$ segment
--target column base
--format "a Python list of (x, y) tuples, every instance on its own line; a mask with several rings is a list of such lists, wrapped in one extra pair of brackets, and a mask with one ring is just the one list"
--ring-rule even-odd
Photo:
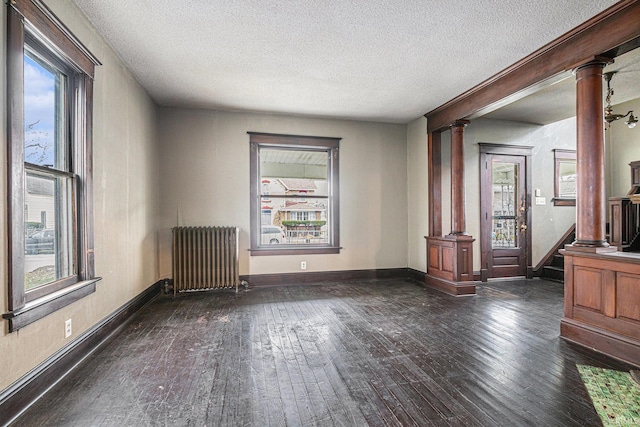
[(473, 260), (472, 245), (475, 240), (472, 236), (450, 235), (443, 237), (426, 237), (427, 241), (427, 274), (431, 276), (451, 282), (469, 282), (473, 281)]
[(453, 232), (443, 237), (446, 239), (453, 240), (469, 240), (474, 241), (475, 239), (470, 235), (466, 232)]
[(564, 251), (586, 253), (592, 253), (596, 254), (617, 252), (618, 248), (615, 246), (609, 246), (607, 243), (607, 246), (592, 246), (581, 244), (575, 242), (569, 245), (565, 245)]
[(453, 296), (476, 296), (476, 286), (477, 282), (471, 282), (467, 281), (463, 282), (456, 282), (440, 278), (427, 274), (425, 275), (425, 284), (429, 287), (433, 288)]

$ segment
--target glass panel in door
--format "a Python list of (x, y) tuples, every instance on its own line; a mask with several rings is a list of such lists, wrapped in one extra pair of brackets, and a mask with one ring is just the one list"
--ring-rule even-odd
[(493, 248), (518, 248), (518, 202), (520, 199), (518, 192), (518, 181), (519, 164), (515, 163), (493, 160), (492, 169), (492, 230), (491, 239)]

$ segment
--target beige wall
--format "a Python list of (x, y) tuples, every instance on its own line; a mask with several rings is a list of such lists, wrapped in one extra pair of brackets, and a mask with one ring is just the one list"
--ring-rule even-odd
[[(474, 245), (474, 270), (479, 272), (481, 258), (479, 237), (480, 233), (480, 185), (479, 142), (501, 144), (533, 146), (532, 155), (532, 191), (540, 188), (542, 197), (546, 197), (546, 205), (532, 205), (532, 262), (534, 267), (540, 260), (575, 221), (575, 207), (555, 207), (551, 201), (554, 191), (554, 183), (553, 179), (554, 163), (553, 148), (575, 149), (575, 119), (571, 118), (544, 126), (508, 121), (485, 119), (474, 120), (466, 127), (464, 138), (465, 142), (464, 153), (465, 158), (466, 206), (467, 231), (476, 238)], [(442, 136), (443, 176), (443, 233), (447, 234), (450, 230), (450, 132), (444, 132)]]
[[(317, 119), (300, 117), (193, 109), (161, 108), (159, 120), (161, 187), (160, 276), (171, 277), (170, 228), (177, 225), (232, 225), (241, 227), (240, 250), (240, 274), (256, 274), (300, 272), (300, 261), (307, 261), (307, 272), (407, 267), (407, 171), (406, 126), (341, 120)], [(249, 131), (286, 134), (340, 137), (340, 242), (343, 249), (339, 255), (265, 256), (251, 257), (248, 252), (250, 216), (249, 203)]]
[[(70, 0), (52, 0), (45, 3), (104, 64), (96, 69), (94, 96), (94, 178), (95, 264), (97, 275), (104, 279), (97, 284), (97, 292), (38, 321), (16, 332), (8, 334), (4, 325), (0, 334), (0, 354), (3, 358), (0, 373), (0, 390), (4, 389), (31, 369), (147, 288), (157, 280), (156, 236), (158, 203), (158, 158), (156, 146), (156, 107), (131, 74)], [(0, 209), (6, 213), (6, 149), (4, 137), (0, 151), (0, 177), (1, 181)], [(8, 268), (6, 226), (0, 229), (0, 272), (6, 284)], [(6, 27), (6, 9), (2, 7), (2, 61), (5, 65), (4, 55)], [(67, 318), (73, 320), (73, 336), (64, 339), (64, 323)], [(6, 289), (0, 301), (0, 313), (7, 312), (7, 296)], [(0, 119), (6, 136), (6, 111)], [(2, 67), (2, 82), (5, 71)], [(6, 92), (3, 87), (3, 101)]]
[(426, 118), (422, 117), (407, 125), (407, 169), (408, 191), (408, 267), (426, 273), (426, 241), (423, 237), (428, 235), (429, 228), (428, 207), (428, 151), (427, 126)]

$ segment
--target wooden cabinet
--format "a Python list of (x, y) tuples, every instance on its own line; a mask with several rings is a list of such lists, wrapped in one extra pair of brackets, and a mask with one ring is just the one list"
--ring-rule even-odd
[(634, 161), (629, 164), (631, 169), (631, 187), (626, 196), (627, 197), (613, 197), (609, 199), (609, 241), (612, 246), (616, 246), (621, 251), (635, 251), (638, 246), (634, 240), (640, 231), (640, 161)]
[(618, 247), (620, 251), (628, 250), (637, 232), (638, 226), (638, 213), (640, 205), (633, 204), (630, 198), (626, 197), (609, 198), (610, 236), (610, 245)]

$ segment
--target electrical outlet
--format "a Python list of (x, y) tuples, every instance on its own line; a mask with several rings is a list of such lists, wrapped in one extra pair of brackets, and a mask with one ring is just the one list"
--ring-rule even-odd
[(302, 261), (300, 265), (300, 268), (303, 270), (305, 270), (307, 267), (306, 261)]
[(65, 321), (65, 338), (67, 338), (71, 336), (72, 334), (72, 321), (73, 320), (69, 319)]

